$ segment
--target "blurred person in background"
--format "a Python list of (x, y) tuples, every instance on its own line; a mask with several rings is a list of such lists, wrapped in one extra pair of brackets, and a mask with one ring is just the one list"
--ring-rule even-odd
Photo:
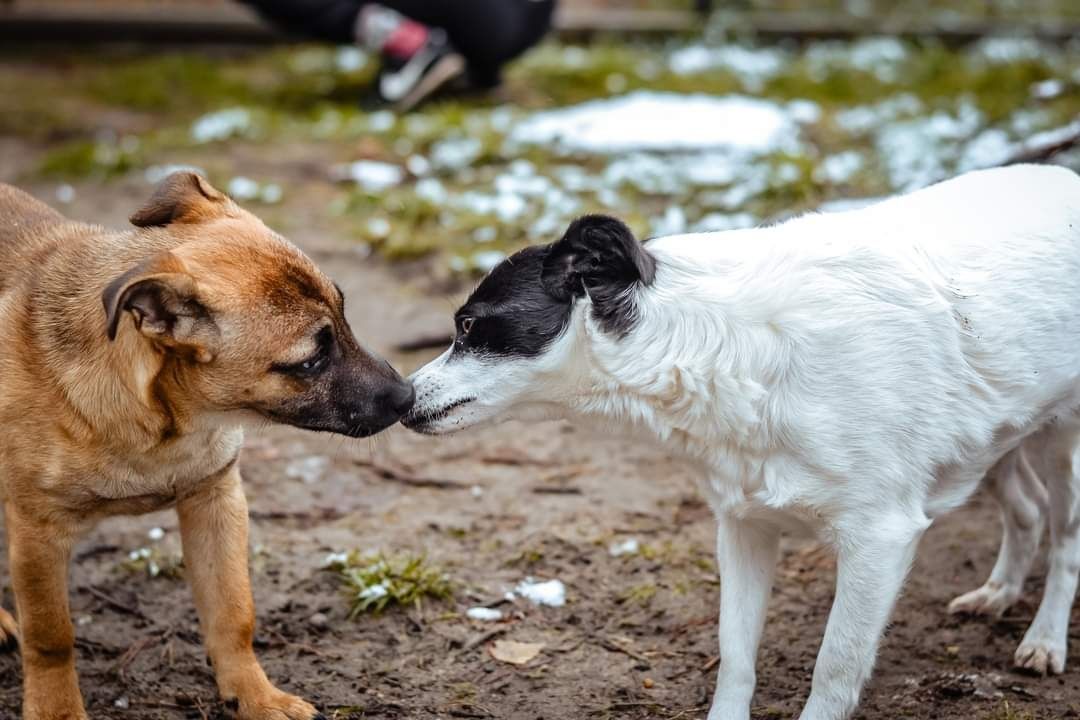
[(355, 43), (381, 57), (382, 63), (374, 88), (379, 102), (405, 112), (443, 88), (461, 91), (480, 91), (492, 89), (500, 83), (502, 66), (536, 44), (548, 32), (556, 0), (383, 0), (377, 3), (360, 0), (243, 0), (272, 22), (289, 32), (337, 43)]

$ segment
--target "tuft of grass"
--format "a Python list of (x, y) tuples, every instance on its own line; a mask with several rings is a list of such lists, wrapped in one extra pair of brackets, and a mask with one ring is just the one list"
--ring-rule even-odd
[(168, 553), (156, 547), (144, 547), (132, 551), (120, 565), (126, 571), (136, 574), (145, 574), (151, 578), (182, 579), (184, 568), (182, 555), (175, 553)]
[(351, 605), (349, 616), (350, 620), (366, 612), (378, 613), (393, 605), (420, 608), (424, 599), (447, 600), (453, 596), (453, 585), (447, 573), (441, 568), (428, 562), (425, 556), (406, 553), (394, 556), (381, 554), (363, 554), (354, 550), (341, 559), (335, 559), (326, 568), (337, 574), (342, 581)]
[(1006, 699), (993, 716), (993, 720), (1036, 720), (1036, 716), (1030, 712), (1024, 711), (1019, 711), (1012, 708)]
[(620, 594), (619, 601), (625, 603), (633, 603), (645, 606), (649, 605), (657, 593), (659, 589), (657, 585), (653, 583), (644, 583), (632, 587)]

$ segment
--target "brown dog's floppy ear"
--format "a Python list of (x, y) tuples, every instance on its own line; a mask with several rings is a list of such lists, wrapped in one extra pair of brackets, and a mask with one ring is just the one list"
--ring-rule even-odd
[(170, 175), (159, 184), (145, 205), (129, 217), (132, 224), (139, 227), (163, 226), (176, 222), (195, 222), (228, 214), (232, 203), (228, 197), (216, 189), (204, 178), (192, 171), (180, 171)]
[(184, 350), (199, 362), (208, 362), (213, 356), (211, 345), (217, 333), (212, 317), (199, 297), (197, 284), (178, 258), (168, 251), (164, 251), (131, 269), (109, 283), (102, 295), (106, 316), (106, 326), (109, 339), (114, 340), (124, 313), (130, 311), (137, 329), (160, 345), (177, 350)]

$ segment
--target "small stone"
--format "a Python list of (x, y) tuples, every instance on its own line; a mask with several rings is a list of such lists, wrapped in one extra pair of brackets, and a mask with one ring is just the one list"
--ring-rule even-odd
[(642, 684), (645, 689), (651, 689), (654, 687), (655, 683), (652, 678), (647, 677), (643, 679)]
[(328, 627), (329, 623), (328, 617), (324, 613), (318, 612), (310, 617), (308, 621), (311, 626), (317, 629), (322, 630)]

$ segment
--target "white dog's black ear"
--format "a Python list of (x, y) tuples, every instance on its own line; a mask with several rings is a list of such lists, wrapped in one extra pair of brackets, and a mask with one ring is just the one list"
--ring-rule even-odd
[(597, 290), (616, 288), (620, 291), (635, 283), (650, 285), (655, 273), (655, 262), (626, 225), (618, 219), (603, 215), (587, 215), (573, 221), (559, 241), (553, 244), (543, 264), (541, 280), (546, 290), (558, 299), (564, 300), (587, 293), (594, 295)]
[(541, 281), (546, 291), (557, 300), (564, 301), (587, 294), (592, 301), (596, 317), (607, 330), (621, 333), (628, 331), (633, 319), (633, 299), (627, 291), (635, 284), (650, 285), (655, 275), (655, 261), (624, 223), (613, 217), (602, 215), (587, 215), (573, 221), (561, 239), (552, 245), (543, 263)]

